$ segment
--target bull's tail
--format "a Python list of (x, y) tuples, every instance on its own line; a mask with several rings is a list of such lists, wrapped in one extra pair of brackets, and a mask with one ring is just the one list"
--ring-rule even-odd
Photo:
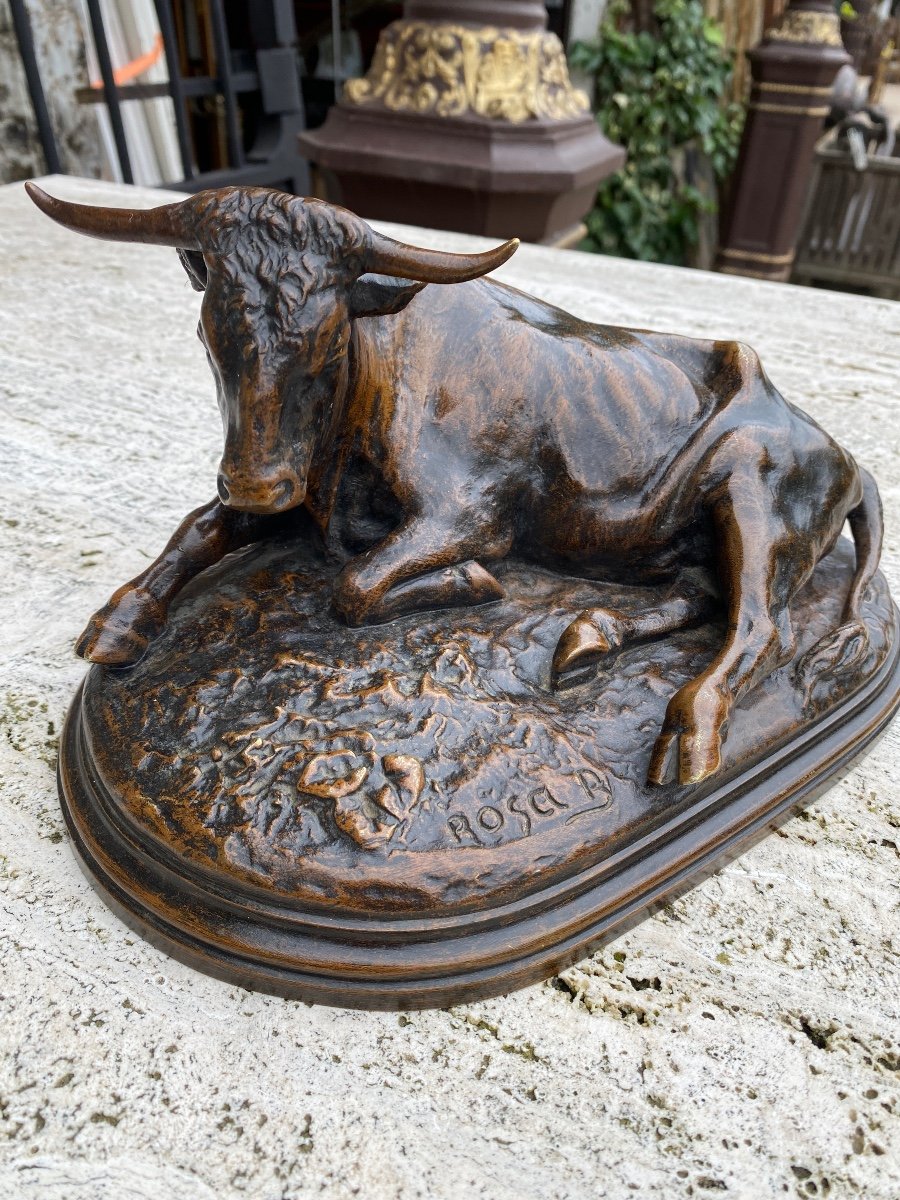
[(867, 628), (860, 615), (860, 607), (867, 589), (878, 567), (883, 539), (883, 516), (881, 502), (876, 483), (868, 472), (860, 467), (859, 472), (863, 493), (861, 501), (847, 516), (855, 544), (856, 566), (844, 607), (840, 626), (813, 645), (801, 658), (796, 669), (797, 677), (804, 689), (805, 703), (809, 705), (813, 689), (818, 680), (840, 678), (858, 667), (868, 651), (869, 641)]

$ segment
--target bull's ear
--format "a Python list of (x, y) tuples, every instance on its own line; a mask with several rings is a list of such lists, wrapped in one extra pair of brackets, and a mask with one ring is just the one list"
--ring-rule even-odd
[(179, 248), (177, 252), (182, 265), (186, 272), (192, 287), (197, 291), (203, 292), (207, 286), (208, 276), (206, 264), (201, 252), (187, 249)]
[(418, 281), (400, 280), (390, 276), (367, 274), (360, 277), (352, 287), (349, 299), (350, 318), (396, 314), (406, 307), (419, 291), (428, 285)]

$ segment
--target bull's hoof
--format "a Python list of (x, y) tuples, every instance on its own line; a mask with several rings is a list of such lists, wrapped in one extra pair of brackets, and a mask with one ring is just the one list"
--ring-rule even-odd
[(676, 783), (679, 777), (679, 753), (680, 733), (663, 730), (655, 743), (648, 770), (647, 783), (651, 786), (660, 787)]
[(648, 784), (660, 786), (674, 782), (684, 786), (698, 784), (717, 772), (721, 764), (722, 740), (726, 733), (732, 700), (723, 683), (714, 676), (700, 676), (678, 690), (669, 701), (663, 726), (652, 753), (648, 774)]
[(680, 727), (667, 718), (654, 747), (648, 771), (648, 783), (653, 786), (663, 786), (676, 783), (682, 786), (698, 784), (716, 773), (720, 767), (724, 726), (718, 728), (707, 723), (688, 728)]
[(617, 614), (604, 608), (584, 611), (568, 625), (560, 637), (554, 652), (551, 668), (551, 684), (554, 690), (561, 690), (575, 685), (583, 680), (589, 669), (603, 657), (620, 648), (623, 640), (623, 634)]
[(471, 603), (477, 605), (495, 602), (504, 598), (504, 589), (493, 575), (477, 561), (471, 561), (460, 566), (460, 570), (471, 595)]
[(794, 669), (795, 678), (804, 689), (807, 709), (811, 706), (814, 690), (817, 684), (824, 683), (850, 673), (859, 666), (869, 649), (869, 637), (865, 624), (858, 619), (842, 625), (817, 643), (801, 657)]
[(157, 637), (165, 626), (166, 614), (161, 604), (146, 593), (133, 593), (115, 602), (111, 602), (95, 613), (76, 643), (75, 650), (78, 655), (90, 662), (110, 666), (126, 666), (136, 664), (146, 651), (151, 641)]
[(684, 786), (697, 784), (718, 772), (721, 762), (721, 743), (718, 735), (702, 736), (681, 731), (668, 731), (664, 729), (655, 744), (648, 773), (648, 784), (660, 787), (674, 783)]

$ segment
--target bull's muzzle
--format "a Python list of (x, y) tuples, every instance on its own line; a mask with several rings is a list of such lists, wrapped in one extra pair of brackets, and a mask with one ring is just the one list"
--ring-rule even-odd
[(265, 478), (256, 477), (251, 481), (243, 481), (223, 469), (218, 475), (217, 490), (222, 503), (233, 509), (253, 513), (275, 515), (300, 505), (306, 497), (306, 486), (295, 473), (287, 471)]

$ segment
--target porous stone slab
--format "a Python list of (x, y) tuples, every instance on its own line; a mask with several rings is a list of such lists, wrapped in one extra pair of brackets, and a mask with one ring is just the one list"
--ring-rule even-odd
[[(84, 670), (70, 648), (90, 612), (158, 551), (182, 515), (211, 496), (221, 435), (203, 351), (192, 335), (199, 305), (171, 251), (90, 241), (52, 226), (14, 185), (0, 191), (2, 426), (0, 430), (0, 592), (4, 612), (0, 817), (0, 1195), (45, 1200), (291, 1200), (295, 1197), (437, 1198), (738, 1197), (824, 1196), (892, 1200), (900, 1193), (900, 970), (897, 927), (900, 824), (896, 795), (900, 732), (892, 726), (874, 750), (804, 814), (688, 894), (555, 980), (497, 1000), (409, 1015), (349, 1012), (243, 992), (184, 968), (129, 932), (106, 908), (76, 867), (57, 803), (54, 768), (61, 719)], [(897, 421), (900, 307), (893, 303), (525, 246), (501, 272), (503, 278), (592, 320), (746, 340), (759, 350), (776, 387), (811, 413), (876, 475), (887, 510), (884, 574), (900, 593), (900, 425)], [(156, 203), (167, 195), (59, 178), (47, 190), (87, 202)], [(393, 235), (455, 250), (475, 243), (449, 234), (385, 227)]]

